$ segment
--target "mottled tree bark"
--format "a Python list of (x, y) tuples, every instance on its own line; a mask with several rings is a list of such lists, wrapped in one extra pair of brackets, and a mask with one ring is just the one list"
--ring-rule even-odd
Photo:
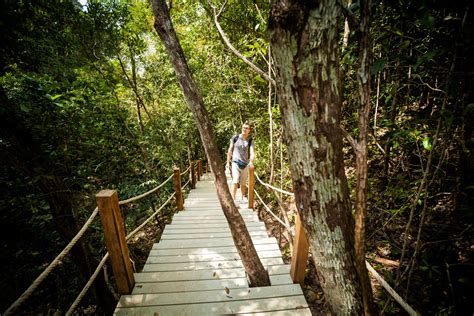
[(173, 27), (165, 0), (154, 0), (152, 4), (155, 17), (155, 22), (154, 26), (158, 34), (162, 40), (167, 50), (179, 82), (188, 105), (192, 111), (199, 130), (203, 146), (215, 177), (215, 183), (218, 195), (221, 205), (230, 227), (232, 235), (242, 261), (250, 280), (252, 286), (266, 286), (270, 285), (269, 278), (258, 256), (244, 222), (234, 203), (227, 186), (224, 168), (217, 145), (216, 145), (211, 122), (199, 91), (193, 79), (189, 69), (183, 52)]
[(307, 2), (292, 0), (279, 0), (272, 7), (269, 27), (271, 34), (271, 41), (277, 73), (277, 91), (282, 109), (285, 141), (288, 147), (291, 171), (297, 207), (305, 229), (323, 290), (333, 313), (338, 315), (361, 314), (363, 310), (360, 279), (355, 266), (354, 233), (354, 221), (352, 215), (347, 181), (344, 168), (342, 146), (342, 136), (340, 131), (341, 85), (338, 57), (337, 22), (340, 13), (336, 0), (324, 0), (316, 2)]

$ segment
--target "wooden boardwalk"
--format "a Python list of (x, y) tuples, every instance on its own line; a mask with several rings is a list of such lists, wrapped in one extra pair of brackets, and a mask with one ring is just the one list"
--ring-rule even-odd
[(191, 191), (185, 203), (185, 210), (174, 215), (172, 224), (166, 226), (160, 241), (153, 246), (142, 272), (135, 275), (136, 284), (131, 295), (122, 295), (114, 314), (125, 315), (209, 315), (213, 314), (294, 315), (312, 315), (299, 284), (293, 284), (289, 274), (290, 266), (283, 263), (280, 251), (275, 238), (268, 237), (264, 225), (251, 210), (242, 205), (241, 212), (263, 265), (267, 268), (271, 282), (270, 287), (249, 288), (244, 268), (232, 239), (227, 221), (220, 207), (211, 175), (204, 175), (201, 181), (197, 183), (196, 189)]

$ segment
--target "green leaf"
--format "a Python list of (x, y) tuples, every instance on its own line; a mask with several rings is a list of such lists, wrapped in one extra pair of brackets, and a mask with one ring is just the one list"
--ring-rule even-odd
[(424, 138), (422, 143), (424, 148), (429, 151), (432, 149), (432, 143), (430, 138), (429, 137), (425, 137), (427, 138)]
[(30, 108), (26, 105), (24, 104), (20, 104), (20, 107), (21, 111), (26, 112), (24, 113), (28, 113), (30, 112)]
[(385, 63), (386, 61), (383, 59), (378, 59), (372, 64), (371, 69), (371, 74), (374, 75), (380, 72), (384, 69)]

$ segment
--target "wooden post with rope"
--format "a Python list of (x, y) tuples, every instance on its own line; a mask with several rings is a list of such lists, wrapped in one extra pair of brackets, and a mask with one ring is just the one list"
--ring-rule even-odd
[(128, 247), (126, 243), (124, 224), (120, 210), (118, 196), (116, 190), (102, 190), (96, 195), (96, 199), (103, 227), (106, 246), (110, 256), (112, 268), (117, 284), (119, 294), (130, 294), (132, 291), (135, 283), (132, 266), (130, 261)]
[(205, 166), (207, 167), (205, 169), (206, 175), (209, 174), (209, 162), (207, 159)]
[(176, 200), (177, 210), (179, 211), (183, 210), (183, 196), (181, 186), (181, 179), (180, 168), (178, 167), (174, 167), (173, 170), (173, 179), (175, 188), (176, 196), (175, 194)]
[(305, 271), (307, 263), (309, 250), (309, 244), (299, 215), (297, 212), (295, 220), (295, 233), (293, 251), (290, 272), (291, 277), (294, 283), (304, 284)]
[(197, 181), (200, 181), (201, 176), (200, 173), (200, 167), (199, 169), (200, 164), (200, 160), (196, 160), (195, 162), (195, 166), (197, 178)]
[(200, 177), (204, 176), (203, 175), (203, 163), (201, 158), (198, 162), (198, 166)]
[(254, 186), (255, 182), (254, 171), (254, 167), (255, 166), (251, 165), (249, 167), (248, 173), (249, 171), (248, 178), (248, 208), (253, 209), (254, 207)]
[(194, 161), (191, 161), (190, 163), (190, 167), (191, 183), (191, 189), (195, 189), (196, 187), (196, 178), (195, 169), (195, 165)]

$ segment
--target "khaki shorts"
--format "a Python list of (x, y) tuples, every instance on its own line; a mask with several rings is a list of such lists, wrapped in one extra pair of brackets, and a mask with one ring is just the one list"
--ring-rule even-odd
[(232, 183), (235, 184), (239, 184), (239, 182), (241, 186), (246, 186), (248, 175), (249, 166), (248, 165), (243, 169), (239, 168), (237, 163), (233, 162), (232, 163)]

